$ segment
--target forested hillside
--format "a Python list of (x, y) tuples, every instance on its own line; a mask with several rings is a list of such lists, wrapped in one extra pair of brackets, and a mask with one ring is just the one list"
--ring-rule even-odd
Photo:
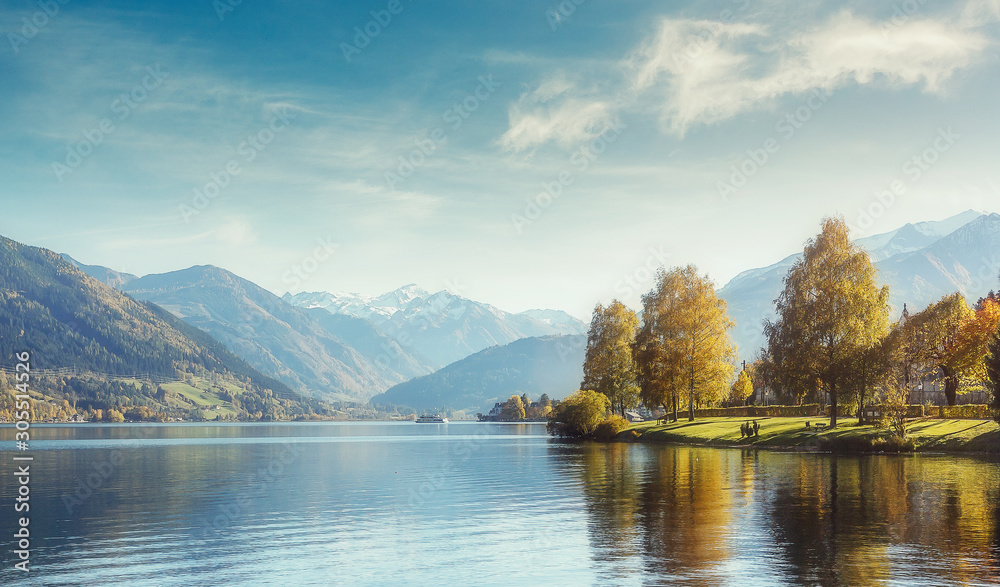
[[(155, 305), (137, 301), (89, 277), (55, 253), (0, 237), (0, 367), (11, 372), (16, 352), (30, 351), (34, 390), (56, 398), (64, 397), (109, 409), (136, 403), (164, 413), (175, 412), (190, 404), (186, 414), (201, 405), (228, 405), (229, 412), (240, 417), (289, 417), (323, 410), (319, 403), (306, 404), (284, 384), (263, 375), (224, 348), (222, 344)], [(199, 401), (167, 401), (166, 392), (147, 383), (151, 381), (182, 382), (189, 396), (199, 389), (208, 394)], [(72, 368), (79, 374), (73, 378), (54, 370)]]

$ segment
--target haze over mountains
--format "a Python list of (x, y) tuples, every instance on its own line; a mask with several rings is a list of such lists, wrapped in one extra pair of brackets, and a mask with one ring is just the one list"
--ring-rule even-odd
[[(879, 278), (889, 285), (893, 316), (901, 312), (904, 302), (911, 311), (918, 311), (949, 293), (960, 291), (971, 303), (997, 287), (997, 274), (1000, 269), (1000, 216), (970, 210), (944, 220), (907, 224), (893, 231), (863, 238), (855, 241), (869, 252), (879, 273)], [(734, 338), (744, 359), (750, 360), (763, 345), (762, 321), (774, 318), (774, 302), (783, 288), (783, 279), (791, 265), (802, 255), (800, 251), (770, 266), (743, 271), (718, 291), (719, 296), (727, 301), (730, 316), (737, 322)]]
[[(323, 311), (311, 311), (288, 305), (275, 295), (252, 283), (220, 268), (209, 266), (197, 266), (185, 270), (147, 276), (129, 281), (120, 288), (136, 299), (151, 301), (191, 324), (207, 332), (261, 371), (278, 379), (304, 394), (328, 400), (346, 399), (365, 400), (372, 394), (394, 384), (431, 371), (424, 360), (415, 357), (364, 320), (344, 316), (334, 317)], [(379, 362), (380, 353), (384, 353), (385, 359)]]
[(411, 341), (413, 347), (430, 359), (433, 366), (440, 368), (488, 347), (506, 344), (522, 338), (564, 334), (580, 334), (586, 332), (588, 324), (561, 311), (553, 310), (531, 310), (517, 314), (508, 313), (488, 304), (473, 301), (445, 291), (432, 294), (411, 284), (379, 296), (367, 297), (356, 294), (325, 292), (286, 294), (283, 299), (293, 305), (308, 308), (321, 308), (331, 313), (358, 317), (370, 320), (388, 335), (399, 341)]
[(530, 400), (537, 400), (544, 392), (552, 399), (562, 399), (577, 389), (583, 377), (583, 364), (586, 346), (586, 334), (526, 338), (505, 345), (488, 348), (456, 362), (432, 374), (416, 378), (393, 387), (371, 400), (373, 404), (403, 405), (420, 410), (439, 410), (447, 407), (485, 413), (497, 402), (505, 401), (512, 395), (528, 394)]
[(443, 291), (432, 294), (412, 284), (376, 297), (319, 292), (281, 298), (232, 273), (214, 266), (198, 266), (183, 270), (137, 277), (100, 266), (81, 264), (65, 254), (63, 258), (93, 277), (138, 299), (153, 302), (188, 323), (208, 333), (260, 371), (283, 382), (301, 394), (327, 400), (365, 400), (397, 384), (434, 371), (481, 350), (528, 337), (584, 332), (588, 325), (558, 310), (534, 310), (517, 315)]

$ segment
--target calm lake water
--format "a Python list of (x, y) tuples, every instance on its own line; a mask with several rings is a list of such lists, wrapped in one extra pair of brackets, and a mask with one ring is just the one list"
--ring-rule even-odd
[(5, 585), (575, 585), (996, 585), (1000, 579), (1000, 463), (956, 456), (855, 457), (675, 446), (572, 444), (547, 438), (543, 425), (371, 423), (304, 424), (33, 427), (31, 477), (31, 576), (12, 570), (15, 484), (11, 458), (15, 456), (12, 426), (0, 430), (0, 584)]

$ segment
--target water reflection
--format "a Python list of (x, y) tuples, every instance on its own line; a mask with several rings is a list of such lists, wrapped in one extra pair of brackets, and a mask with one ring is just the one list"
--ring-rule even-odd
[[(543, 425), (303, 424), (40, 428), (33, 438), (31, 533), (34, 541), (30, 578), (0, 564), (0, 585), (260, 585), (263, 578), (280, 585), (742, 585), (995, 584), (1000, 568), (1000, 464), (953, 456), (835, 458), (825, 455), (665, 446), (562, 443), (546, 436)], [(0, 476), (0, 505), (13, 503), (16, 482), (11, 474)], [(94, 490), (69, 508), (66, 500), (83, 483)], [(12, 528), (13, 508), (0, 506), (0, 528)], [(0, 429), (0, 450), (8, 449), (13, 429)]]
[(1000, 465), (960, 456), (904, 456), (835, 457), (827, 455), (729, 450), (679, 446), (590, 445), (579, 448), (577, 471), (584, 489), (592, 549), (602, 564), (603, 581), (613, 583), (637, 572), (652, 583), (668, 579), (674, 584), (712, 585), (786, 583), (820, 585), (903, 584), (911, 585), (996, 584), (1000, 574)]

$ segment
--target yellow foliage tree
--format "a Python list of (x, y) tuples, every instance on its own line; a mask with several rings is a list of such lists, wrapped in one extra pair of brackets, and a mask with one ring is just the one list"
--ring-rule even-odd
[(516, 395), (512, 395), (503, 405), (501, 413), (501, 419), (510, 421), (519, 420), (523, 420), (525, 417), (525, 407), (522, 398)]
[(967, 347), (963, 348), (963, 330), (966, 323), (974, 318), (974, 314), (961, 293), (955, 293), (944, 297), (908, 319), (902, 328), (902, 335), (911, 349), (912, 356), (916, 363), (938, 368), (944, 376), (946, 399), (949, 406), (956, 404), (959, 379), (970, 365), (971, 349)]
[(605, 418), (610, 407), (610, 400), (603, 394), (590, 390), (578, 390), (562, 401), (555, 407), (552, 419), (548, 423), (549, 432), (557, 435), (582, 437), (592, 435), (599, 425)]
[(711, 404), (722, 400), (728, 392), (728, 383), (735, 368), (736, 350), (729, 333), (735, 324), (727, 314), (725, 302), (716, 296), (714, 285), (708, 277), (700, 277), (695, 266), (657, 271), (657, 282), (652, 291), (643, 296), (643, 324), (635, 344), (641, 392), (644, 403), (649, 406), (673, 404), (675, 420), (678, 400), (686, 395), (689, 420), (693, 420), (696, 403)]
[(750, 376), (746, 370), (742, 370), (733, 384), (730, 393), (730, 401), (735, 404), (744, 404), (747, 400), (754, 392), (753, 384)]
[(793, 264), (784, 280), (785, 286), (776, 303), (778, 321), (765, 323), (765, 331), (768, 341), (768, 359), (779, 373), (779, 379), (800, 397), (824, 390), (829, 394), (831, 406), (830, 425), (837, 426), (838, 394), (855, 378), (859, 355), (870, 352), (883, 342), (889, 330), (888, 307), (888, 286), (877, 286), (877, 273), (867, 253), (850, 240), (849, 230), (843, 218), (824, 218), (821, 234), (807, 243), (802, 257)]
[(597, 391), (607, 396), (611, 403), (612, 409), (624, 416), (626, 410), (633, 408), (638, 400), (638, 392), (636, 367), (632, 349), (635, 340), (638, 323), (636, 313), (617, 300), (613, 300), (607, 307), (598, 304), (594, 311), (588, 337), (585, 361), (583, 368), (584, 376), (581, 389)]
[(980, 305), (978, 310), (964, 318), (961, 324), (955, 346), (955, 351), (952, 363), (956, 370), (966, 376), (981, 380), (986, 379), (986, 360), (989, 344), (994, 335), (1000, 330), (1000, 304), (992, 299), (988, 299)]

